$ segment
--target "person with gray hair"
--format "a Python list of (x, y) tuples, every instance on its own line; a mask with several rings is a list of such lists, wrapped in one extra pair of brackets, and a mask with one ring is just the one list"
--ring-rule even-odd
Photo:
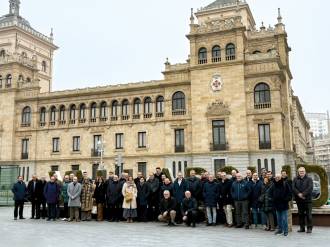
[(67, 194), (69, 198), (68, 202), (68, 206), (70, 211), (70, 217), (68, 221), (73, 221), (74, 217), (77, 222), (80, 221), (79, 216), (79, 208), (81, 207), (81, 203), (80, 199), (82, 186), (79, 182), (78, 184), (78, 179), (75, 175), (73, 178), (73, 182), (70, 183), (67, 188)]
[(168, 225), (171, 226), (175, 226), (176, 210), (176, 206), (177, 204), (175, 198), (173, 198), (168, 190), (165, 190), (163, 193), (163, 199), (161, 200), (159, 210), (160, 208), (160, 215), (158, 216), (158, 220), (162, 222), (168, 222)]

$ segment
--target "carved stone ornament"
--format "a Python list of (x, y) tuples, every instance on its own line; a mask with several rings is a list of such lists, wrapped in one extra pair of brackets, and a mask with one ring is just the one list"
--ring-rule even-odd
[(211, 87), (213, 91), (221, 91), (222, 88), (224, 83), (223, 84), (223, 80), (222, 77), (218, 74), (214, 74), (216, 75), (213, 75), (211, 83)]
[(210, 117), (213, 116), (223, 116), (230, 115), (229, 106), (224, 103), (220, 101), (217, 101), (208, 106), (206, 115)]

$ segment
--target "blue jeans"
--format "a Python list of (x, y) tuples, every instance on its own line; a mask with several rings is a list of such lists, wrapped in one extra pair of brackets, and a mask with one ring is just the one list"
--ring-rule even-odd
[(217, 208), (215, 207), (206, 207), (208, 222), (210, 224), (214, 223), (215, 225), (217, 218)]
[(262, 225), (266, 225), (265, 215), (264, 215), (263, 211), (259, 208), (252, 208), (253, 222), (253, 224), (258, 225), (259, 222)]
[(279, 231), (286, 233), (288, 233), (288, 210), (284, 210), (286, 211), (276, 211), (278, 226), (279, 227)]

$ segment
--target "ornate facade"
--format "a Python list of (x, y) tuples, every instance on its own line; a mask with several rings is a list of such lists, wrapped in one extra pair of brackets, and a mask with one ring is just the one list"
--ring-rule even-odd
[[(19, 1), (11, 0), (9, 14), (0, 18), (0, 165), (19, 165), (21, 174), (27, 177), (34, 173), (45, 175), (51, 170), (58, 170), (62, 173), (73, 170), (87, 170), (92, 175), (101, 166), (110, 171), (126, 170), (135, 175), (138, 170), (147, 173), (154, 170), (157, 166), (169, 168), (173, 175), (187, 167), (202, 167), (213, 172), (226, 165), (231, 165), (241, 169), (251, 166), (264, 167), (278, 173), (284, 164), (295, 164), (297, 145), (300, 157), (306, 157), (309, 127), (303, 116), (295, 115), (297, 98), (292, 94), (289, 60), (290, 47), (287, 42), (287, 34), (279, 12), (277, 24), (273, 27), (256, 29), (254, 19), (248, 4), (244, 1), (228, 0), (219, 0), (191, 14), (190, 32), (187, 36), (190, 44), (190, 56), (185, 64), (171, 64), (166, 60), (163, 80), (61, 91), (51, 91), (53, 54), (57, 47), (53, 43), (52, 33), (49, 38), (34, 30), (27, 21), (19, 15)], [(307, 131), (302, 135), (297, 129)]]

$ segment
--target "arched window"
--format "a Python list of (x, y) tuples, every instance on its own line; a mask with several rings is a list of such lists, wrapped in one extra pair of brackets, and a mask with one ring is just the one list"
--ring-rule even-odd
[(3, 48), (0, 52), (0, 58), (3, 58), (4, 60), (6, 53), (4, 49)]
[(185, 113), (185, 108), (186, 110), (185, 103), (185, 94), (183, 92), (179, 91), (179, 92), (174, 93), (172, 99), (172, 107), (173, 115), (184, 115)]
[(79, 121), (80, 123), (84, 123), (86, 120), (86, 106), (83, 102), (81, 105), (80, 103), (79, 112)]
[(112, 102), (111, 111), (111, 115), (114, 119), (117, 118), (118, 114), (118, 102), (119, 101), (115, 100)]
[(27, 53), (26, 52), (22, 52), (21, 56), (22, 56), (23, 59), (26, 59), (27, 57)]
[(152, 112), (152, 99), (150, 97), (146, 97), (144, 101), (144, 114), (151, 114)]
[(0, 75), (0, 88), (2, 88), (2, 84), (3, 80), (2, 75)]
[(101, 121), (106, 121), (108, 116), (107, 109), (107, 102), (103, 101), (102, 103), (101, 101), (100, 108), (100, 115)]
[(257, 160), (258, 168), (258, 175), (261, 176), (262, 164), (261, 159), (259, 159)]
[(268, 159), (264, 159), (264, 168), (267, 170), (265, 171), (269, 171), (268, 168)]
[(6, 87), (9, 88), (11, 87), (12, 81), (12, 75), (10, 74), (8, 74), (6, 78)]
[(251, 54), (258, 54), (262, 52), (258, 50), (256, 50)]
[(126, 99), (122, 101), (122, 116), (126, 116), (125, 117), (129, 116), (129, 101)]
[(199, 49), (198, 56), (198, 64), (206, 64), (207, 62), (207, 49), (204, 47), (203, 47)]
[(276, 174), (276, 167), (275, 160), (273, 157), (271, 160), (271, 170), (273, 174)]
[(258, 84), (257, 84), (254, 90), (254, 96), (255, 108), (257, 109), (270, 108), (271, 106), (271, 102), (270, 87), (265, 83), (260, 83)]
[(97, 103), (93, 102), (91, 105), (90, 112), (90, 116), (91, 122), (95, 122), (97, 117)]
[(46, 109), (45, 107), (41, 107), (40, 110), (40, 119), (39, 117), (40, 126), (44, 126), (46, 121)]
[(235, 45), (231, 43), (227, 45), (226, 48), (226, 60), (235, 60), (236, 58), (236, 56)]
[(135, 115), (139, 115), (141, 112), (141, 100), (139, 98), (135, 98), (137, 99), (134, 99), (134, 105), (133, 114)]
[(76, 105), (71, 105), (70, 110), (70, 121), (71, 123), (75, 123), (76, 117)]
[(22, 76), (20, 73), (18, 80), (19, 82), (23, 82), (24, 80), (23, 74)]
[(41, 68), (42, 66), (42, 71), (45, 72), (47, 71), (47, 65), (46, 61), (42, 61)]
[(56, 119), (56, 107), (54, 106), (53, 105), (50, 109), (50, 123), (51, 125), (55, 125)]
[(221, 50), (220, 46), (217, 45), (213, 47), (212, 50), (212, 61), (213, 63), (220, 62), (221, 60)]
[(156, 113), (163, 113), (164, 111), (164, 97), (162, 96), (158, 96), (156, 100)]
[(27, 77), (26, 80), (27, 83), (31, 82), (31, 78)]
[(60, 124), (65, 124), (65, 114), (66, 110), (64, 105), (60, 106), (59, 118)]
[(28, 106), (27, 106), (23, 109), (22, 114), (22, 126), (30, 126), (31, 122), (31, 108)]

